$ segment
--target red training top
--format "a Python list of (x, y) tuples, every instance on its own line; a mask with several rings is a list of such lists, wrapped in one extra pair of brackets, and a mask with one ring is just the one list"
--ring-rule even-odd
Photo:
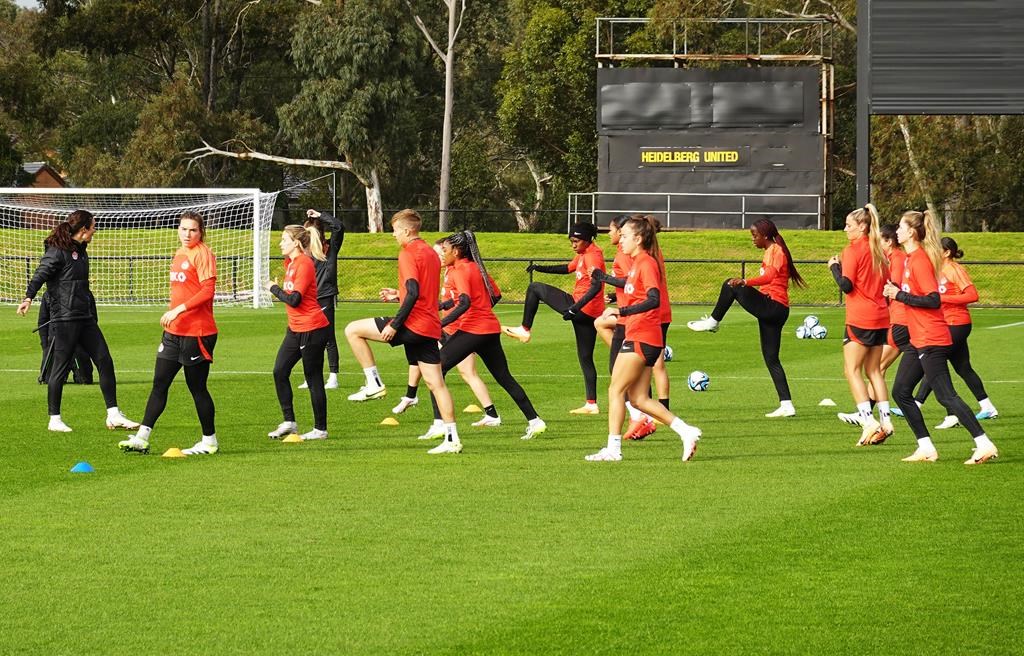
[[(626, 278), (632, 266), (632, 258), (622, 250), (621, 245), (617, 245), (617, 251), (612, 265), (613, 277), (622, 279)], [(624, 307), (628, 304), (626, 292), (623, 288), (615, 287), (616, 306), (620, 308)], [(619, 316), (617, 323), (624, 326), (626, 317)]]
[(296, 308), (286, 304), (286, 310), (288, 318), (288, 327), (294, 332), (309, 332), (329, 325), (329, 321), (321, 309), (317, 299), (317, 293), (315, 269), (312, 259), (304, 253), (300, 253), (288, 262), (284, 282), (281, 288), (287, 293), (297, 292), (302, 296), (299, 304)]
[[(900, 248), (893, 248), (888, 256), (889, 260), (889, 279), (899, 286), (903, 278), (907, 260), (907, 253)], [(892, 300), (889, 305), (890, 325), (906, 325), (906, 306), (900, 302)]]
[(176, 251), (170, 267), (170, 309), (184, 304), (187, 309), (177, 316), (166, 329), (168, 333), (179, 336), (201, 336), (217, 334), (217, 328), (213, 313), (213, 302), (216, 278), (216, 259), (210, 248), (203, 241), (190, 248), (181, 247)]
[(852, 282), (854, 288), (846, 297), (846, 324), (864, 329), (880, 329), (889, 327), (889, 314), (885, 297), (881, 294), (888, 272), (876, 270), (873, 263), (868, 237), (864, 235), (850, 243), (843, 251), (841, 257), (841, 274)]
[[(660, 272), (657, 261), (646, 251), (641, 250), (633, 259), (632, 266), (627, 276), (625, 291), (628, 305), (634, 305), (647, 300), (648, 289), (660, 287)], [(659, 308), (625, 317), (625, 339), (658, 347), (664, 346), (659, 317)]]
[(946, 261), (943, 265), (939, 282), (939, 289), (942, 300), (941, 308), (947, 325), (965, 325), (973, 323), (967, 306), (968, 303), (976, 302), (979, 298), (978, 292), (965, 268), (956, 261)]
[(438, 299), (440, 283), (440, 261), (435, 251), (423, 239), (416, 239), (401, 247), (398, 260), (399, 282), (398, 286), (399, 302), (403, 304), (408, 293), (405, 286), (407, 280), (412, 279), (417, 281), (419, 292), (412, 309), (403, 326), (421, 336), (440, 339), (441, 335), (440, 319), (438, 313)]
[[(943, 316), (941, 308), (923, 308), (906, 305), (906, 315), (911, 344), (916, 348), (931, 346), (947, 346), (952, 344), (951, 334)], [(908, 255), (901, 289), (909, 294), (922, 296), (938, 291), (938, 284), (932, 262), (923, 248), (919, 248)]]
[(491, 305), (491, 299), (478, 266), (474, 261), (467, 259), (458, 259), (450, 268), (449, 275), (453, 288), (453, 300), (457, 301), (458, 297), (465, 293), (470, 299), (470, 306), (453, 324), (457, 330), (473, 334), (483, 335), (500, 333), (501, 327)]
[(771, 243), (765, 250), (758, 276), (745, 280), (745, 286), (761, 287), (760, 292), (787, 307), (789, 306), (788, 289), (790, 275), (788, 261), (785, 253), (779, 244)]
[[(592, 241), (582, 254), (577, 254), (568, 265), (568, 272), (575, 272), (576, 281), (572, 295), (574, 299), (578, 300), (586, 294), (591, 284), (591, 277), (588, 272), (591, 266), (605, 272), (605, 265), (603, 251)], [(584, 313), (595, 318), (603, 313), (605, 306), (604, 297), (600, 293), (580, 309)]]

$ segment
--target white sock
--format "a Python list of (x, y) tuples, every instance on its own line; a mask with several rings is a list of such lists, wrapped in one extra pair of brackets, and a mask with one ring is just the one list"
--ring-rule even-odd
[(329, 373), (328, 380), (328, 382), (332, 381), (336, 381), (337, 379), (338, 374), (336, 373)]
[(918, 445), (918, 449), (935, 450), (934, 444), (932, 442), (929, 436), (917, 439)]
[(118, 406), (113, 406), (108, 408), (107, 409), (107, 418), (116, 418), (121, 414)]
[(452, 423), (443, 423), (447, 441), (455, 443), (459, 443), (460, 441), (456, 425), (453, 421)]
[(381, 383), (378, 370), (376, 366), (371, 366), (363, 369), (367, 387), (374, 388), (382, 387), (382, 383)]
[(709, 323), (713, 326), (718, 326), (720, 322), (717, 320), (712, 316), (708, 316), (706, 320)]
[(629, 402), (624, 403), (627, 410), (631, 421), (636, 421), (642, 418), (643, 414), (638, 410)]
[(682, 439), (684, 430), (689, 425), (679, 417), (677, 417), (670, 423), (670, 428), (678, 434)]
[(621, 434), (609, 434), (607, 444), (607, 448), (610, 452), (618, 454), (621, 453)]
[(140, 426), (136, 433), (136, 437), (144, 441), (148, 441), (152, 430), (152, 428), (147, 426)]
[(202, 442), (209, 446), (218, 446), (218, 442), (217, 438), (215, 434), (209, 436), (205, 435), (202, 436)]
[(877, 405), (879, 412), (879, 416), (880, 420), (884, 420), (889, 418), (890, 414), (890, 403), (887, 401), (878, 401)]
[(788, 410), (795, 410), (794, 406), (791, 400), (781, 400), (780, 403), (780, 408)]
[(528, 421), (528, 424), (530, 427), (534, 427), (545, 422), (538, 416)]
[(992, 413), (996, 413), (996, 408), (992, 403), (988, 397), (979, 401), (980, 409), (983, 411), (987, 411)]
[(871, 409), (870, 402), (866, 402), (858, 403), (857, 405), (858, 413), (863, 420), (869, 419), (873, 417)]
[(978, 448), (994, 446), (994, 445), (985, 433), (981, 435), (974, 438), (975, 443)]

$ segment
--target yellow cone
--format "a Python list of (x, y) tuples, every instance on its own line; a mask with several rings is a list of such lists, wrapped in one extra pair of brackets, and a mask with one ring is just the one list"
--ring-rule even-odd
[(465, 413), (479, 413), (484, 411), (480, 407), (474, 404), (470, 404), (462, 411)]
[(389, 426), (398, 426), (399, 424), (398, 420), (392, 417), (387, 417), (380, 422), (380, 425)]
[(301, 443), (302, 441), (301, 437), (297, 433), (293, 433), (280, 440), (284, 443)]
[(162, 457), (167, 458), (186, 458), (185, 454), (178, 448), (173, 448), (173, 447), (166, 450), (162, 455)]

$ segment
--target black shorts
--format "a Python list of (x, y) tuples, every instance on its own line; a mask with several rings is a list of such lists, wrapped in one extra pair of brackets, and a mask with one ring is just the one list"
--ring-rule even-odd
[[(441, 364), (440, 352), (437, 339), (421, 335), (410, 330), (403, 326), (398, 329), (392, 340), (388, 343), (393, 347), (401, 345), (405, 347), (405, 352), (408, 364), (415, 365), (419, 363), (430, 364)], [(375, 317), (375, 324), (378, 330), (382, 331), (391, 321), (393, 317)]]
[(213, 361), (213, 354), (217, 338), (217, 334), (199, 337), (193, 336), (178, 336), (165, 331), (157, 351), (157, 358), (178, 362), (185, 367)]
[(888, 344), (894, 348), (904, 351), (910, 342), (909, 337), (909, 331), (907, 325), (894, 324), (890, 326), (888, 337)]
[(861, 328), (847, 324), (843, 342), (844, 345), (852, 341), (867, 347), (879, 347), (885, 345), (887, 342), (888, 329), (869, 329)]
[[(653, 367), (662, 353), (664, 347), (658, 347), (643, 343), (636, 342), (632, 340), (627, 340), (622, 342), (621, 353), (632, 353), (637, 352), (644, 360), (645, 366), (649, 367)], [(637, 344), (639, 347), (639, 353), (636, 349)]]

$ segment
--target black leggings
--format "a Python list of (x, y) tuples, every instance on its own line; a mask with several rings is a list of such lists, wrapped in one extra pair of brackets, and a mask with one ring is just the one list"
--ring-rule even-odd
[(947, 365), (951, 347), (945, 346), (933, 346), (916, 349), (908, 343), (903, 349), (903, 354), (894, 380), (892, 393), (908, 424), (918, 439), (929, 437), (929, 433), (924, 421), (921, 411), (914, 399), (913, 392), (915, 386), (923, 379), (929, 383), (936, 397), (949, 414), (955, 415), (974, 438), (983, 435), (984, 431), (973, 413), (967, 405), (956, 393), (950, 377)]
[(776, 389), (780, 401), (791, 400), (791, 394), (786, 375), (780, 360), (781, 334), (790, 312), (789, 307), (772, 299), (756, 289), (744, 285), (731, 287), (726, 280), (722, 285), (719, 298), (711, 316), (718, 321), (722, 321), (733, 302), (737, 301), (747, 312), (758, 319), (761, 352)]
[[(572, 321), (576, 342), (578, 360), (583, 374), (587, 401), (597, 401), (597, 373), (593, 358), (593, 354), (597, 337), (597, 332), (594, 323), (595, 317), (580, 312)], [(565, 291), (540, 282), (532, 282), (527, 289), (522, 325), (527, 329), (531, 329), (541, 301), (561, 315), (575, 303), (575, 299)]]
[(83, 348), (90, 359), (94, 362), (99, 375), (99, 384), (107, 408), (117, 407), (116, 378), (112, 358), (103, 334), (94, 320), (87, 321), (51, 322), (49, 331), (53, 344), (53, 354), (48, 379), (48, 411), (50, 415), (60, 415), (63, 388), (77, 349)]
[(319, 298), (318, 302), (329, 322), (329, 331), (326, 346), (326, 350), (329, 372), (333, 374), (339, 374), (339, 353), (336, 339), (335, 322), (335, 311), (336, 307), (335, 296), (328, 296), (330, 297)]
[(284, 421), (295, 422), (295, 415), (293, 405), (293, 392), (289, 377), (296, 363), (302, 359), (304, 378), (308, 386), (314, 417), (314, 428), (327, 431), (327, 400), (324, 385), (323, 368), (324, 354), (329, 327), (324, 327), (312, 331), (296, 333), (289, 328), (279, 349), (273, 371), (275, 386)]
[[(949, 362), (957, 373), (965, 382), (972, 393), (978, 401), (989, 398), (981, 379), (971, 365), (969, 349), (967, 341), (972, 329), (972, 324), (950, 325), (950, 331), (953, 343), (949, 355)], [(919, 386), (915, 398), (917, 402), (922, 404), (926, 401), (932, 390), (927, 378)]]
[[(215, 407), (207, 385), (211, 362), (203, 360), (197, 364), (184, 367), (186, 384), (192, 396), (204, 436), (215, 436)], [(166, 407), (170, 387), (182, 365), (177, 361), (157, 357), (154, 369), (153, 386), (145, 410), (142, 425), (153, 428)]]
[[(441, 356), (442, 375), (445, 375), (471, 354), (477, 354), (495, 380), (508, 394), (517, 405), (527, 420), (539, 417), (531, 402), (523, 389), (510, 372), (505, 354), (502, 347), (499, 333), (481, 335), (458, 331), (447, 339), (440, 352)], [(435, 419), (440, 419), (440, 413), (432, 393), (431, 395)]]

